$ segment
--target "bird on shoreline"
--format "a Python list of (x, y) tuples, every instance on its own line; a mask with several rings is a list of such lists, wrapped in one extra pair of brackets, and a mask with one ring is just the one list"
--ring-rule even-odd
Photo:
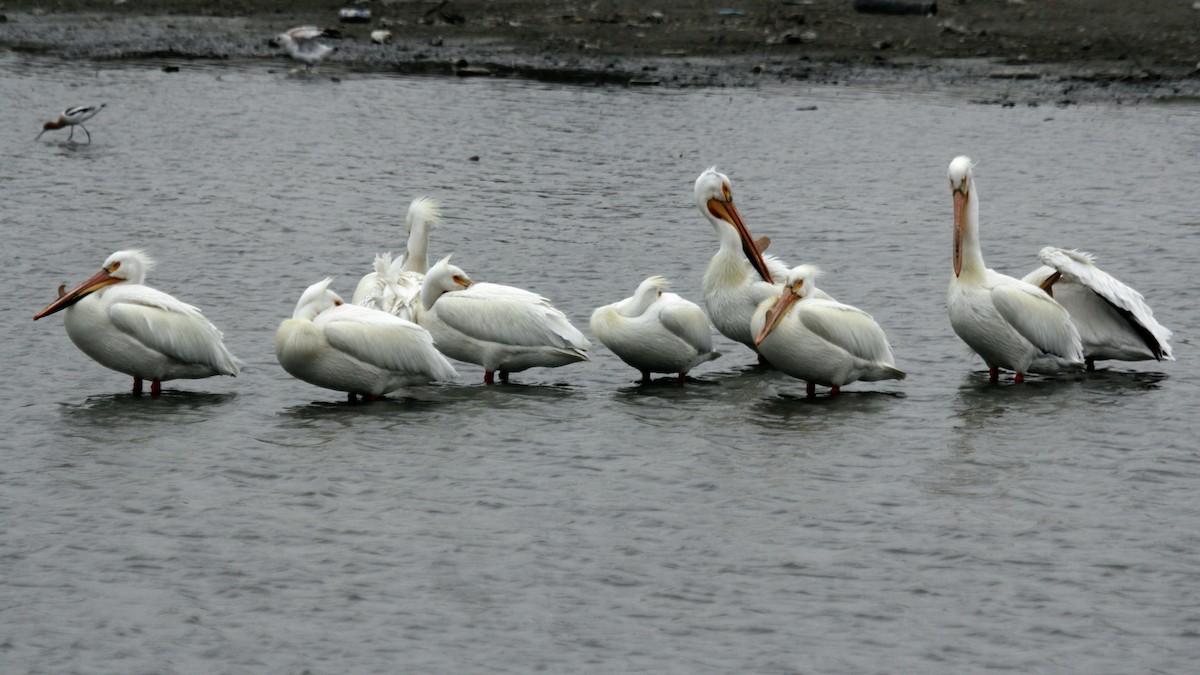
[(34, 316), (34, 321), (65, 309), (64, 324), (69, 338), (82, 351), (101, 365), (133, 377), (133, 393), (140, 396), (144, 379), (151, 380), (151, 396), (161, 394), (161, 382), (173, 379), (194, 379), (220, 375), (236, 376), (240, 371), (239, 362), (223, 345), (221, 332), (194, 307), (178, 300), (172, 296), (144, 285), (145, 275), (153, 266), (153, 261), (140, 250), (122, 250), (114, 253), (106, 259), (101, 270), (68, 292), (60, 288), (60, 297)]
[(46, 131), (60, 129), (64, 127), (70, 127), (70, 132), (67, 142), (73, 142), (74, 127), (78, 126), (84, 131), (88, 139), (87, 144), (91, 143), (90, 133), (82, 123), (90, 119), (107, 105), (102, 103), (98, 105), (88, 105), (71, 107), (62, 112), (56, 119), (44, 123), (42, 131), (34, 140), (38, 140)]
[(820, 298), (814, 281), (821, 271), (812, 265), (800, 265), (787, 272), (781, 293), (774, 299), (766, 299), (756, 308), (750, 327), (759, 350), (771, 365), (796, 378), (806, 380), (806, 397), (815, 397), (815, 384), (831, 387), (831, 394), (839, 394), (841, 386), (857, 381), (904, 380), (907, 374), (896, 368), (893, 354), (883, 330), (868, 313), (858, 308), (829, 299)]
[(651, 276), (641, 282), (632, 297), (595, 309), (590, 319), (590, 329), (600, 342), (627, 364), (640, 371), (643, 383), (650, 382), (651, 373), (677, 373), (680, 382), (685, 382), (687, 374), (695, 366), (719, 357), (721, 353), (713, 351), (709, 319), (700, 307), (676, 294), (665, 292), (669, 284), (663, 276)]
[(426, 384), (435, 380), (448, 380), (457, 377), (455, 369), (435, 347), (430, 332), (414, 323), (379, 310), (346, 303), (329, 288), (333, 278), (327, 278), (308, 287), (301, 296), (291, 318), (282, 321), (276, 332), (276, 356), (283, 369), (298, 379), (320, 387), (346, 392), (352, 402), (356, 396), (373, 399), (407, 385)]
[(287, 52), (292, 59), (304, 64), (306, 72), (312, 73), (316, 65), (320, 63), (330, 54), (337, 50), (321, 42), (317, 39), (326, 36), (326, 32), (314, 26), (299, 26), (291, 29), (276, 36), (276, 40)]
[(1158, 323), (1142, 294), (1097, 267), (1091, 254), (1045, 246), (1038, 255), (1043, 265), (1026, 276), (1023, 280), (1044, 290), (1068, 311), (1071, 320), (1080, 334), (1087, 370), (1094, 370), (1096, 360), (1174, 360), (1169, 342), (1173, 332)]
[(586, 351), (592, 346), (581, 332), (571, 324), (565, 315), (551, 305), (547, 299), (523, 289), (498, 284), (473, 282), (461, 268), (450, 264), (450, 256), (446, 256), (428, 270), (422, 285), (422, 325), (432, 333), (438, 350), (451, 358), (483, 366), (485, 370), (484, 384), (493, 384), (498, 371), (500, 382), (507, 382), (509, 374), (533, 367), (558, 367), (590, 359)]
[(969, 157), (959, 156), (950, 163), (948, 174), (953, 200), (953, 227), (952, 272), (948, 295), (948, 311), (953, 330), (969, 347), (983, 358), (989, 370), (989, 381), (997, 381), (999, 368), (1015, 371), (1014, 382), (1023, 382), (1027, 372), (1052, 374), (1065, 370), (1075, 370), (1083, 367), (1084, 355), (1079, 333), (1066, 309), (1036, 285), (988, 269), (981, 253), (978, 219), (978, 196), (973, 177), (973, 166)]

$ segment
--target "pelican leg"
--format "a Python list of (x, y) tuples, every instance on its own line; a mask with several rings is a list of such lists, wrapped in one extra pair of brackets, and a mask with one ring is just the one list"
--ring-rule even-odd
[(811, 382), (806, 382), (806, 398), (815, 398), (816, 396), (815, 383)]
[(768, 366), (769, 364), (765, 357), (760, 353), (757, 356), (757, 361), (758, 365), (764, 366)]
[(1085, 357), (1085, 365), (1086, 371), (1091, 372), (1095, 370), (1095, 360), (1091, 357)]
[(833, 386), (830, 391), (830, 395), (836, 395), (840, 393), (840, 387), (838, 386)]
[(651, 379), (651, 375), (649, 371), (640, 371), (641, 375), (640, 384), (646, 384), (650, 383)]
[(506, 384), (509, 382), (509, 371), (499, 371), (500, 381)]
[(999, 371), (998, 367), (994, 367), (989, 369), (989, 382), (997, 382), (999, 375)]
[(157, 397), (161, 395), (162, 391), (161, 381), (157, 378), (153, 378), (151, 382), (151, 386), (150, 390), (151, 396)]
[(81, 124), (77, 125), (84, 131), (87, 136), (87, 144), (89, 144), (90, 146), (91, 141), (90, 132)]
[(494, 372), (485, 370), (484, 383), (489, 385), (494, 384)]
[(352, 404), (357, 402), (357, 395), (352, 392), (347, 392), (347, 401)]
[(687, 374), (685, 373), (679, 373), (678, 376), (678, 383), (681, 385), (685, 384), (687, 380)]
[(134, 376), (133, 380), (133, 384), (132, 391), (133, 395), (138, 396), (142, 395), (142, 389), (143, 381), (141, 377)]
[(1023, 383), (1024, 381), (1024, 374), (1019, 372), (1017, 372), (1014, 376), (1014, 382), (1017, 383)]

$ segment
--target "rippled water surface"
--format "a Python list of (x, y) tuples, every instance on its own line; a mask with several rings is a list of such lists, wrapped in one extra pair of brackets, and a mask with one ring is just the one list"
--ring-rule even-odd
[[(259, 63), (160, 71), (156, 65), (86, 66), (0, 56), (0, 224), (6, 241), (0, 485), (0, 662), (5, 672), (820, 672), (1186, 672), (1200, 653), (1200, 463), (1196, 449), (1195, 269), (1200, 250), (1196, 195), (1200, 118), (1195, 106), (997, 106), (972, 104), (975, 93), (812, 87), (747, 90), (653, 90), (557, 87), (513, 81), (392, 78), (344, 73), (340, 82), (294, 80)], [(908, 381), (849, 386), (841, 397), (804, 400), (802, 382), (755, 367), (749, 350), (718, 337), (723, 357), (694, 371), (697, 383), (636, 385), (637, 373), (598, 346), (590, 363), (515, 374), (509, 386), (483, 386), (480, 368), (461, 363), (458, 382), (406, 390), (392, 399), (362, 406), (288, 377), (274, 361), (273, 332), (306, 286), (330, 274), (347, 297), (377, 251), (404, 248), (403, 211), (418, 194), (442, 201), (445, 220), (430, 244), (435, 257), (448, 253), (476, 279), (520, 285), (548, 296), (583, 329), (593, 308), (625, 297), (648, 274), (668, 275), (678, 293), (701, 302), (701, 277), (717, 239), (691, 202), (694, 177), (714, 163), (730, 175), (743, 217), (786, 261), (819, 263), (826, 291), (870, 311), (887, 331)], [(1090, 249), (1108, 270), (1140, 289), (1175, 336), (1176, 363), (1115, 364), (1088, 376), (992, 385), (950, 328), (944, 304), (950, 264), (951, 203), (945, 167), (960, 152), (977, 158), (984, 255), (993, 268), (1023, 276), (1044, 244)], [(70, 344), (58, 316), (31, 322), (61, 284), (82, 281), (115, 249), (145, 247), (160, 263), (147, 282), (203, 308), (248, 366), (241, 377), (169, 383), (162, 399), (130, 397), (128, 377), (99, 367)], [(54, 111), (85, 102), (105, 102), (88, 146), (67, 145), (63, 131), (32, 139)]]

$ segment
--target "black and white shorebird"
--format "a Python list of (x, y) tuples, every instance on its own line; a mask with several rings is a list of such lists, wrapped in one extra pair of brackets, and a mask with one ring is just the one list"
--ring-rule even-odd
[(73, 140), (74, 127), (79, 126), (87, 136), (89, 145), (91, 141), (90, 133), (82, 123), (94, 117), (107, 104), (87, 105), (71, 107), (62, 112), (57, 119), (45, 122), (42, 131), (35, 140), (39, 139), (46, 131), (70, 127), (68, 142)]

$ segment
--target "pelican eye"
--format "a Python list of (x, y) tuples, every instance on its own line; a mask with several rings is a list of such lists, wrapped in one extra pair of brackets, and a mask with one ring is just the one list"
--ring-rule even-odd
[(728, 184), (722, 184), (722, 190), (725, 201), (731, 203), (733, 200), (730, 187)]
[(335, 299), (333, 302), (334, 307), (343, 305), (344, 303), (343, 301), (339, 299)]
[(121, 265), (121, 261), (115, 261), (107, 268), (106, 272), (110, 274), (118, 270)]
[(657, 291), (657, 296), (661, 297), (663, 293), (664, 292), (660, 289), (658, 290)]

